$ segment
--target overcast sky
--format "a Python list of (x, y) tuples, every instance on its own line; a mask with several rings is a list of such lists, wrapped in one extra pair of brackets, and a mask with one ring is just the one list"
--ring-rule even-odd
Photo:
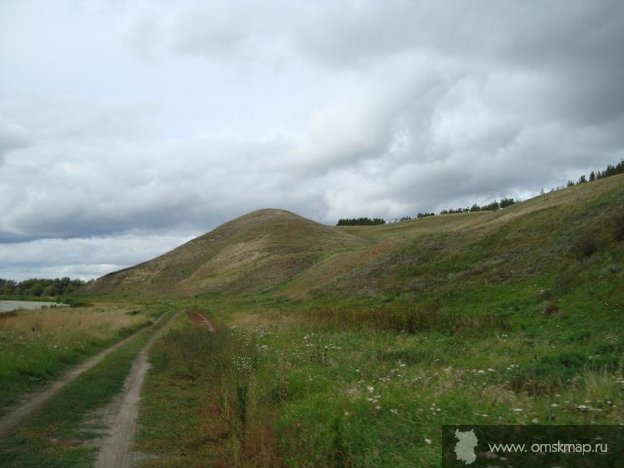
[(17, 279), (65, 276), (91, 278), (154, 257), (234, 217), (259, 208), (284, 208), (323, 223), (333, 224), (341, 217), (369, 216), (389, 219), (512, 196), (522, 200), (624, 157), (624, 2), (617, 0), (452, 1), (275, 1), (1, 0), (0, 5), (0, 277)]

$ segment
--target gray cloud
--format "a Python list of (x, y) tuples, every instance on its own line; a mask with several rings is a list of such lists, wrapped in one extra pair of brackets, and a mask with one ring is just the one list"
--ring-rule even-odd
[(67, 276), (91, 279), (120, 268), (147, 260), (163, 253), (191, 239), (189, 235), (170, 234), (164, 235), (151, 235), (143, 234), (110, 237), (71, 239), (73, 240), (48, 239), (16, 244), (0, 244), (0, 269), (3, 273), (2, 277), (10, 277), (20, 279), (35, 277), (54, 277)]
[(9, 122), (0, 115), (0, 163), (2, 163), (6, 154), (14, 149), (24, 148), (32, 142), (25, 129), (19, 125)]
[[(99, 10), (64, 8), (45, 2), (46, 20), (30, 15), (38, 0), (0, 6), (0, 116), (0, 158), (8, 154), (0, 172), (0, 272), (73, 271), (85, 277), (139, 261), (189, 235), (203, 232), (255, 208), (282, 207), (329, 224), (344, 216), (378, 216), (392, 218), (511, 196), (524, 198), (622, 158), (624, 146), (624, 95), (619, 91), (624, 78), (624, 5), (616, 1), (549, 0), (542, 2), (456, 1), (271, 2), (260, 8), (247, 1), (217, 3), (113, 2)], [(47, 248), (60, 252), (49, 265), (42, 259)], [(148, 249), (135, 256), (136, 239), (144, 239)], [(21, 44), (11, 50), (1, 44)]]
[(242, 44), (246, 36), (245, 25), (245, 10), (235, 11), (231, 5), (214, 5), (209, 8), (193, 8), (181, 14), (176, 23), (172, 32), (173, 50), (178, 53), (185, 54), (196, 54), (209, 58), (225, 54), (231, 53)]

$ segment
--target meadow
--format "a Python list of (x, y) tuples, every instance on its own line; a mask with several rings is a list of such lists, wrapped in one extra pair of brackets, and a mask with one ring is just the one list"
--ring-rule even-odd
[(0, 414), (26, 394), (40, 389), (70, 367), (150, 323), (155, 316), (152, 310), (141, 305), (110, 303), (100, 303), (87, 307), (47, 309), (31, 311), (17, 311), (0, 314)]
[[(620, 281), (594, 281), (600, 272), (580, 270), (559, 293), (555, 287), (558, 278), (548, 275), (500, 284), (469, 285), (420, 299), (382, 298), (342, 299), (328, 296), (300, 302), (268, 294), (231, 296), (215, 295), (186, 302), (185, 306), (202, 310), (218, 324), (215, 336), (181, 319), (175, 330), (158, 343), (152, 354), (153, 367), (145, 385), (138, 448), (156, 456), (144, 466), (188, 466), (212, 459), (217, 467), (234, 461), (242, 466), (433, 466), (440, 464), (441, 424), (623, 424), (624, 306)], [(172, 391), (180, 398), (170, 399)], [(617, 259), (623, 259), (621, 247)]]

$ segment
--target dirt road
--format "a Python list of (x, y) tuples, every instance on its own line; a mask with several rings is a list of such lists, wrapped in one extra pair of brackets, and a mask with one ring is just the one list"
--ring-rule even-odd
[(174, 315), (149, 341), (141, 350), (133, 363), (131, 370), (124, 384), (124, 389), (113, 402), (100, 413), (104, 423), (107, 427), (106, 435), (97, 444), (100, 448), (95, 466), (97, 468), (121, 468), (133, 466), (140, 455), (131, 450), (134, 440), (141, 388), (146, 374), (149, 368), (148, 357), (149, 350), (153, 344), (164, 332), (178, 314)]
[(45, 390), (29, 398), (0, 418), (0, 438), (23, 420), (27, 416), (42, 405), (43, 403), (56, 394), (64, 387), (73, 381), (86, 371), (92, 368), (113, 352), (140, 334), (151, 328), (156, 326), (161, 321), (163, 316), (161, 316), (154, 324), (149, 327), (144, 328), (73, 368), (59, 379), (53, 383)]

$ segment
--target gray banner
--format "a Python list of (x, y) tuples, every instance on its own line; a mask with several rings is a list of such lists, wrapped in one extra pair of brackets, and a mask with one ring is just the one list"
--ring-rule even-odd
[(624, 467), (624, 426), (604, 426), (600, 425), (576, 426), (547, 426), (543, 425), (523, 426), (493, 425), (444, 425), (442, 429), (442, 467), (591, 467)]

